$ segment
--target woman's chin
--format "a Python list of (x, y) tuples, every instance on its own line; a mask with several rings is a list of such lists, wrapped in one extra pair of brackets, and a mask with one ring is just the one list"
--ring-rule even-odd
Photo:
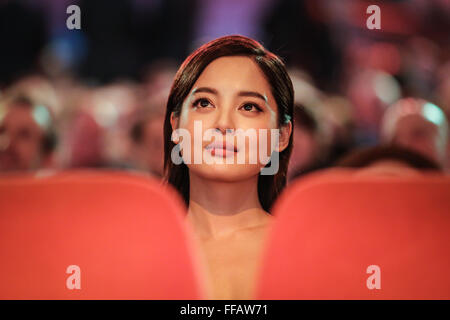
[(227, 182), (231, 182), (245, 180), (255, 176), (259, 175), (261, 169), (261, 165), (253, 164), (252, 165), (248, 164), (200, 164), (198, 165), (190, 165), (189, 168), (190, 172), (199, 176), (210, 180), (214, 180)]

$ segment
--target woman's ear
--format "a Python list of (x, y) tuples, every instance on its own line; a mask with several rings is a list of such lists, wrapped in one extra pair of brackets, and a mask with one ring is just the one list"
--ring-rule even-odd
[(288, 146), (289, 145), (290, 137), (292, 133), (292, 122), (290, 121), (281, 126), (279, 138), (278, 152), (280, 153), (285, 150)]
[(172, 112), (170, 116), (170, 121), (172, 129), (173, 142), (176, 144), (180, 143), (179, 142), (179, 136), (177, 133), (176, 129), (178, 129), (179, 123), (179, 117), (174, 114), (174, 112)]

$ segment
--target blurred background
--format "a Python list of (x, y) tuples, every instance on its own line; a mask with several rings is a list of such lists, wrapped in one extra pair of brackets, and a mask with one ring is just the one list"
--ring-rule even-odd
[[(254, 38), (283, 59), (288, 67), (295, 89), (294, 147), (289, 172), (289, 179), (294, 179), (312, 171), (334, 166), (355, 167), (382, 167), (385, 172), (407, 172), (399, 169), (432, 170), (444, 173), (450, 168), (448, 134), (448, 122), (450, 111), (450, 0), (390, 0), (380, 1), (348, 0), (98, 0), (0, 0), (0, 171), (78, 168), (113, 168), (138, 171), (161, 177), (163, 162), (163, 142), (162, 131), (166, 100), (177, 68), (188, 55), (201, 44), (223, 35), (240, 34)], [(69, 30), (65, 24), (69, 16), (65, 9), (73, 3), (81, 8), (81, 30)], [(381, 8), (381, 29), (368, 30), (366, 23), (368, 18), (367, 7), (374, 4)]]

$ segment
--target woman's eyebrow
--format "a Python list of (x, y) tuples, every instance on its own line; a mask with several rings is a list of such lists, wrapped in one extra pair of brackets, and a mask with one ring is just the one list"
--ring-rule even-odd
[(257, 92), (251, 91), (240, 91), (237, 95), (242, 97), (245, 96), (255, 97), (261, 99), (265, 102), (267, 103), (268, 101), (266, 96), (261, 94)]
[[(266, 96), (254, 91), (240, 91), (238, 94), (238, 96), (243, 97), (255, 97), (260, 99), (267, 103), (268, 101), (267, 97)], [(213, 94), (218, 95), (218, 90), (208, 87), (200, 87), (198, 88), (194, 88), (192, 92), (192, 94), (200, 93), (202, 92), (209, 93)]]
[(211, 93), (217, 95), (218, 95), (218, 91), (215, 89), (208, 87), (202, 87), (198, 88), (194, 88), (192, 92), (192, 94), (194, 94), (202, 92)]

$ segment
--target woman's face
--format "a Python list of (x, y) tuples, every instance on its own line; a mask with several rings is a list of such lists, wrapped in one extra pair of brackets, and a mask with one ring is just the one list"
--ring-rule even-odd
[[(272, 150), (281, 152), (288, 146), (291, 129), (290, 123), (279, 132), (279, 144), (275, 149), (271, 149), (271, 141), (273, 144), (277, 135), (272, 129), (278, 130), (278, 114), (277, 105), (271, 92), (271, 88), (264, 75), (256, 63), (248, 57), (241, 56), (220, 57), (209, 64), (198, 78), (184, 102), (179, 116), (171, 116), (172, 129), (184, 129), (190, 134), (188, 139), (181, 135), (178, 142), (189, 139), (190, 145), (183, 145), (182, 152), (184, 162), (188, 165), (190, 172), (206, 178), (223, 181), (233, 181), (245, 179), (258, 175), (260, 171), (267, 163)], [(194, 159), (201, 152), (201, 158)], [(197, 144), (200, 136), (200, 148)], [(190, 159), (187, 157), (190, 150)]]

